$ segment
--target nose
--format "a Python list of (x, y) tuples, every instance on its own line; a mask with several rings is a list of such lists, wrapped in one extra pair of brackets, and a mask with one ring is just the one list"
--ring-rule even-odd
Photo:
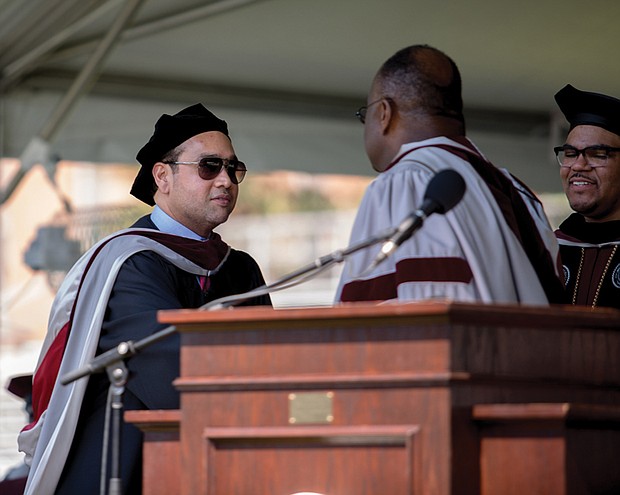
[(232, 181), (228, 174), (228, 168), (225, 166), (223, 166), (214, 180), (214, 184), (218, 187), (223, 187), (228, 188), (232, 186)]
[(588, 168), (586, 169), (592, 168), (587, 159), (584, 151), (583, 150), (578, 152), (578, 155), (574, 162), (572, 163), (570, 168), (573, 169), (579, 169)]

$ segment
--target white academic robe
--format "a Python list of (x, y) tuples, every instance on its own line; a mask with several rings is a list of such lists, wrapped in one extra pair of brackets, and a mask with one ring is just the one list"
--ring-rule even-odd
[[(422, 204), (428, 183), (438, 171), (450, 168), (460, 173), (466, 184), (466, 191), (462, 200), (445, 215), (435, 214), (428, 217), (421, 228), (389, 257), (369, 273), (364, 273), (379, 252), (381, 245), (359, 251), (347, 259), (336, 295), (336, 301), (371, 300), (392, 300), (406, 301), (438, 298), (458, 301), (492, 303), (513, 303), (545, 305), (549, 302), (544, 289), (522, 245), (509, 226), (489, 187), (468, 161), (439, 146), (446, 146), (477, 154), (486, 161), (472, 143), (470, 149), (444, 136), (402, 146), (393, 165), (375, 179), (369, 186), (362, 201), (352, 229), (350, 246), (399, 224)], [(558, 274), (558, 245), (541, 204), (526, 187), (502, 170), (517, 189), (534, 221), (536, 228), (554, 266), (551, 270)]]

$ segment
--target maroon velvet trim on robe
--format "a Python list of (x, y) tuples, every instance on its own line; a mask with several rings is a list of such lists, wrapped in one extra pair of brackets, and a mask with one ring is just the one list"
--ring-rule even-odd
[[(182, 256), (205, 269), (212, 270), (218, 267), (224, 259), (229, 249), (227, 244), (223, 242), (218, 234), (213, 232), (209, 241), (200, 241), (164, 233), (153, 230), (142, 230), (138, 232), (122, 232), (102, 244), (91, 257), (83, 274), (75, 300), (77, 300), (87, 272), (104, 245), (111, 240), (128, 235), (138, 235), (152, 239), (176, 252)], [(74, 302), (71, 312), (70, 319), (59, 332), (46, 354), (34, 377), (33, 384), (33, 407), (35, 415), (34, 421), (23, 429), (30, 429), (38, 420), (40, 416), (47, 408), (62, 359), (71, 328), (76, 307)]]
[(228, 252), (229, 247), (216, 232), (212, 232), (209, 240), (205, 241), (195, 240), (161, 232), (156, 230), (150, 231), (146, 230), (138, 233), (134, 232), (128, 232), (118, 235), (141, 235), (154, 240), (176, 252), (197, 265), (208, 270), (213, 270), (217, 268), (223, 260)]
[(466, 260), (459, 258), (410, 258), (397, 262), (396, 271), (391, 273), (367, 280), (355, 280), (345, 285), (342, 292), (341, 301), (346, 302), (357, 301), (388, 300), (397, 298), (397, 287), (401, 284), (409, 282), (445, 282), (470, 283), (473, 278), (473, 274)]

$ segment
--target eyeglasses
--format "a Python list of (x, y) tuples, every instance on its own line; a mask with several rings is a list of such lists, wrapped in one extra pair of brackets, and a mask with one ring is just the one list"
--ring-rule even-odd
[(233, 184), (238, 184), (242, 182), (247, 171), (246, 164), (235, 159), (228, 160), (217, 157), (207, 157), (197, 161), (173, 161), (162, 162), (167, 164), (176, 165), (194, 164), (198, 165), (198, 173), (201, 179), (206, 180), (212, 180), (216, 178), (224, 167), (226, 167), (226, 171)]
[(379, 99), (372, 102), (365, 106), (360, 107), (355, 114), (355, 115), (359, 120), (362, 124), (365, 124), (367, 109), (371, 106), (379, 102), (384, 99), (390, 100), (391, 99), (384, 97), (379, 98)]
[(582, 155), (590, 167), (594, 168), (606, 166), (608, 159), (612, 153), (620, 151), (620, 148), (603, 145), (597, 145), (586, 147), (581, 150), (569, 145), (564, 145), (559, 147), (555, 147), (554, 150), (557, 160), (561, 167), (570, 167), (574, 165), (578, 159), (580, 155)]

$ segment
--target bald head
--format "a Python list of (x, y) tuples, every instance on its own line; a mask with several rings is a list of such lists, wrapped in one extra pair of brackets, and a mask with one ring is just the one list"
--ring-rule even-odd
[(439, 50), (425, 45), (415, 45), (400, 50), (392, 56), (381, 66), (374, 79), (367, 100), (364, 134), (365, 149), (374, 169), (380, 172), (387, 169), (402, 145), (406, 143), (417, 142), (440, 136), (455, 137), (465, 136), (465, 125), (462, 111), (461, 80), (458, 69), (452, 60)]
[(387, 60), (380, 68), (375, 79), (375, 83), (383, 94), (391, 96), (404, 112), (412, 111), (432, 116), (440, 116), (455, 119), (464, 124), (461, 90), (461, 78), (456, 64), (444, 53), (427, 45), (415, 45), (400, 50)]

